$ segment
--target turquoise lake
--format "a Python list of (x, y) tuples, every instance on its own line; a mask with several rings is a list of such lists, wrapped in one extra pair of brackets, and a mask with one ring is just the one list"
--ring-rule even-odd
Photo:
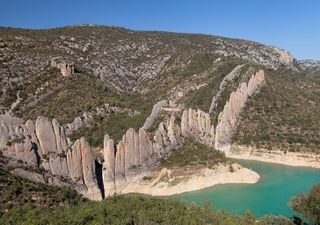
[(190, 203), (194, 203), (201, 206), (206, 200), (212, 205), (214, 209), (224, 209), (232, 213), (242, 215), (248, 210), (258, 217), (268, 214), (277, 215), (284, 215), (289, 217), (293, 214), (288, 206), (288, 202), (292, 196), (296, 195), (300, 192), (308, 192), (312, 186), (320, 181), (320, 170), (300, 167), (292, 167), (269, 163), (250, 161), (238, 160), (238, 162), (260, 174), (261, 178), (259, 182), (255, 184), (230, 184), (220, 185), (198, 191), (191, 192), (177, 195), (175, 197)]

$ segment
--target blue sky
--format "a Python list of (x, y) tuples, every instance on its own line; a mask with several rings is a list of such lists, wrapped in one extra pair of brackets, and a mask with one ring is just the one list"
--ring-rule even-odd
[(252, 40), (286, 49), (292, 52), (297, 59), (307, 58), (320, 59), (320, 0), (314, 0), (103, 0), (1, 0), (0, 26), (5, 26), (29, 28), (42, 28), (59, 27), (68, 25), (88, 23), (104, 25), (112, 25), (141, 30), (157, 30), (181, 32), (213, 34), (230, 37)]

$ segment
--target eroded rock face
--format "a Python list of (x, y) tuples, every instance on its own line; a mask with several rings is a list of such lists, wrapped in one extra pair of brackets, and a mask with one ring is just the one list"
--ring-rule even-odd
[(114, 194), (116, 190), (115, 183), (115, 148), (113, 139), (110, 139), (109, 135), (107, 133), (104, 138), (104, 148), (103, 153), (104, 157), (103, 170), (103, 179), (105, 195), (106, 197)]
[(96, 200), (100, 200), (102, 199), (102, 195), (97, 183), (97, 179), (95, 169), (95, 164), (91, 148), (88, 142), (83, 138), (81, 138), (80, 141), (82, 162), (83, 178), (85, 184), (87, 188), (87, 195), (89, 199)]
[(82, 164), (82, 160), (81, 145), (80, 140), (76, 140), (71, 148), (72, 150), (67, 152), (67, 161), (68, 165), (69, 175), (72, 181), (76, 183), (84, 184), (83, 179)]
[(67, 178), (69, 177), (69, 175), (67, 163), (67, 159), (65, 156), (51, 155), (49, 159), (49, 166), (50, 172), (54, 175), (55, 175)]
[(154, 142), (148, 133), (143, 127), (139, 129), (138, 134), (134, 129), (129, 128), (115, 148), (114, 141), (107, 135), (105, 136), (104, 143), (104, 166), (103, 164), (104, 172), (103, 176), (104, 182), (105, 196), (109, 196), (115, 193), (120, 193), (133, 182), (135, 182), (135, 178), (141, 175), (140, 173), (145, 170), (148, 170), (148, 166), (151, 165), (180, 143), (180, 127), (175, 122), (175, 117), (171, 116), (165, 123), (161, 122), (158, 129), (155, 133)]
[[(161, 101), (155, 105), (144, 126), (137, 132), (132, 128), (128, 129), (117, 145), (109, 135), (105, 135), (103, 153), (104, 157), (102, 177), (103, 181), (104, 195), (109, 196), (123, 191), (146, 171), (160, 158), (165, 156), (182, 143), (185, 138), (189, 138), (193, 140), (227, 152), (237, 127), (240, 113), (249, 97), (256, 93), (259, 88), (264, 82), (264, 72), (260, 70), (246, 82), (241, 83), (236, 91), (232, 92), (229, 99), (218, 117), (218, 123), (215, 129), (212, 124), (209, 113), (192, 109), (185, 109), (182, 113), (180, 127), (176, 122), (176, 116), (180, 115), (180, 110), (167, 111), (171, 113), (159, 124), (158, 128), (152, 135), (146, 131), (145, 127), (150, 128), (162, 108), (169, 105), (167, 101)], [(10, 118), (4, 119), (0, 119), (0, 148), (9, 156), (18, 160), (22, 160), (46, 170), (46, 179), (50, 184), (65, 185), (64, 181), (67, 180), (74, 188), (87, 197), (93, 200), (102, 200), (102, 194), (99, 188), (93, 155), (91, 148), (84, 138), (77, 140), (71, 145), (68, 141), (65, 130), (55, 119), (51, 121), (44, 117), (39, 117), (34, 124), (31, 120), (24, 124), (21, 120)], [(236, 72), (242, 67), (238, 67), (226, 80), (234, 78)], [(41, 180), (41, 177), (33, 175), (37, 179)], [(36, 155), (38, 149), (40, 154)], [(221, 90), (225, 87), (221, 85)]]
[(27, 127), (21, 119), (4, 115), (0, 115), (0, 149), (6, 157), (12, 158), (16, 160), (20, 160), (33, 166), (37, 166), (38, 162), (37, 153), (34, 145), (32, 141), (32, 135), (29, 131)]
[(214, 144), (214, 128), (212, 124), (211, 126), (211, 122), (210, 115), (200, 110), (188, 109), (187, 109), (183, 111), (181, 122), (181, 134), (185, 137), (187, 137), (199, 142), (205, 144), (209, 146), (213, 146)]
[(53, 119), (52, 122), (52, 124), (54, 131), (56, 139), (56, 145), (58, 154), (62, 154), (63, 152), (67, 150), (68, 146), (67, 138), (63, 127), (58, 123), (56, 119)]
[(160, 101), (154, 105), (151, 113), (147, 118), (143, 126), (143, 127), (145, 130), (149, 129), (160, 112), (163, 106), (164, 107), (165, 107), (169, 105), (168, 101), (167, 100), (164, 100)]
[(36, 121), (36, 134), (39, 141), (41, 151), (43, 155), (46, 155), (50, 153), (55, 153), (56, 151), (57, 146), (56, 145), (56, 139), (52, 123), (48, 118), (44, 117), (38, 117)]
[[(24, 178), (42, 181), (54, 185), (70, 185), (88, 198), (99, 201), (102, 197), (100, 190), (97, 184), (97, 180), (95, 170), (95, 163), (92, 154), (91, 148), (84, 138), (76, 141), (71, 148), (68, 143), (64, 128), (54, 119), (51, 121), (47, 118), (43, 117), (39, 117), (34, 125), (33, 121), (29, 120), (24, 124), (22, 120), (17, 118), (5, 116), (0, 116), (0, 148), (4, 156), (16, 163), (12, 165), (23, 166), (22, 161), (35, 168), (40, 168), (44, 170), (41, 174), (35, 172), (29, 173), (22, 169), (13, 171)], [(24, 177), (27, 174), (31, 174), (32, 177)], [(46, 175), (46, 179), (42, 178)], [(69, 180), (69, 183), (64, 182)]]
[(66, 77), (72, 76), (75, 72), (75, 67), (73, 63), (71, 63), (63, 61), (59, 61), (58, 59), (52, 59), (51, 62), (51, 67), (54, 67), (60, 69), (62, 75)]
[(77, 140), (72, 147), (72, 150), (67, 152), (67, 160), (69, 175), (73, 182), (84, 187), (81, 189), (80, 187), (80, 192), (90, 199), (95, 200), (102, 200), (102, 195), (97, 183), (97, 179), (95, 169), (95, 163), (93, 158), (92, 151), (90, 146), (84, 138), (80, 138), (82, 139)]
[(215, 148), (221, 150), (225, 151), (229, 151), (231, 144), (231, 140), (236, 131), (238, 124), (240, 114), (245, 105), (248, 98), (255, 93), (264, 82), (264, 70), (260, 70), (253, 75), (247, 83), (242, 83), (236, 91), (232, 92), (228, 101), (225, 105), (223, 111), (219, 114), (218, 121), (216, 128), (215, 139)]
[(217, 101), (221, 96), (226, 87), (228, 82), (232, 82), (235, 78), (239, 76), (242, 68), (243, 68), (244, 65), (238, 65), (227, 75), (226, 75), (222, 81), (219, 86), (218, 92), (213, 96), (209, 111), (209, 113), (212, 113), (215, 109), (217, 106)]
[(142, 128), (140, 128), (139, 131), (139, 145), (140, 159), (142, 163), (148, 160), (149, 158), (153, 153), (153, 148), (152, 143), (149, 137), (149, 136), (146, 131)]

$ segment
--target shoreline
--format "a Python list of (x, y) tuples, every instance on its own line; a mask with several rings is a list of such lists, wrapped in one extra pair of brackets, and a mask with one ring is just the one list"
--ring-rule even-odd
[(305, 167), (309, 168), (320, 169), (320, 154), (305, 153), (301, 153), (289, 152), (285, 153), (284, 151), (276, 150), (256, 149), (252, 147), (240, 146), (233, 146), (231, 151), (226, 154), (227, 158), (236, 159), (246, 160), (259, 161), (269, 163), (279, 164), (288, 166), (297, 167)]
[[(142, 177), (141, 177), (133, 183), (124, 188), (119, 194), (124, 194), (135, 193), (144, 194), (152, 196), (170, 196), (187, 192), (195, 191), (200, 190), (211, 187), (221, 184), (242, 184), (252, 184), (257, 183), (260, 179), (260, 175), (257, 173), (236, 163), (231, 164), (233, 165), (220, 165), (213, 169), (205, 168), (200, 169), (202, 170), (194, 170), (185, 175), (176, 176), (173, 174), (177, 171), (173, 170), (164, 168), (160, 171), (157, 171), (157, 176), (153, 179), (148, 181), (144, 181)], [(230, 167), (232, 167), (232, 171), (230, 171)]]

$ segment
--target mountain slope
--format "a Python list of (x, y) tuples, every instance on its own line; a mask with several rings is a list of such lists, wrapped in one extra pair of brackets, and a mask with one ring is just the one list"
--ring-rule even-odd
[[(175, 151), (184, 152), (184, 143), (198, 142), (227, 154), (241, 146), (248, 150), (252, 148), (258, 151), (280, 150), (280, 155), (290, 151), (311, 154), (314, 163), (318, 163), (319, 145), (319, 76), (305, 69), (287, 51), (253, 42), (206, 35), (133, 31), (120, 28), (99, 26), (72, 26), (63, 28), (44, 30), (32, 30), (1, 28), (0, 61), (2, 94), (0, 101), (2, 112), (0, 116), (0, 150), (3, 154), (5, 169), (33, 179), (53, 185), (72, 187), (89, 198), (98, 200), (126, 189), (133, 183), (143, 181), (158, 164)], [(228, 173), (230, 162), (220, 163)]]

